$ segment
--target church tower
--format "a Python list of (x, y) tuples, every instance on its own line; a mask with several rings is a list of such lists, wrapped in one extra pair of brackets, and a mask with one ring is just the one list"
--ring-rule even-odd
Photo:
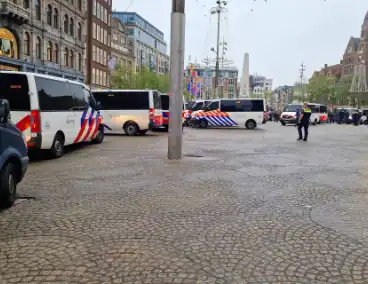
[(351, 87), (350, 92), (357, 93), (363, 102), (368, 103), (368, 12), (367, 12), (364, 19), (362, 26), (360, 39), (357, 52), (358, 54), (358, 62), (354, 69), (354, 73)]

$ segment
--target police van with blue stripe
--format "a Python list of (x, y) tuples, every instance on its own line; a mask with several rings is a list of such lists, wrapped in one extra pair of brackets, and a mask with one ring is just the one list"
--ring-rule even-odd
[(244, 98), (240, 99), (220, 99), (212, 100), (205, 108), (202, 112), (198, 112), (192, 118), (192, 125), (199, 128), (218, 127), (244, 127), (248, 129), (254, 129), (261, 124), (265, 124), (264, 114), (266, 111), (266, 105), (264, 99), (247, 99)]

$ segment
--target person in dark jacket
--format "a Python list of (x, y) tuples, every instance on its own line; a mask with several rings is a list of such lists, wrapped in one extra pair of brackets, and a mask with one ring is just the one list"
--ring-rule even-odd
[[(312, 112), (307, 103), (305, 103), (301, 112), (301, 116), (299, 121), (298, 130), (299, 138), (296, 140), (300, 141), (302, 140), (306, 142), (308, 139), (308, 131), (310, 120), (312, 113)], [(304, 140), (303, 137), (302, 132), (302, 128), (304, 128)]]

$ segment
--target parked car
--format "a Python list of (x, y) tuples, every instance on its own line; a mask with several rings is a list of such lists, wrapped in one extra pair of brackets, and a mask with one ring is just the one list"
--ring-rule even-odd
[(362, 109), (361, 112), (362, 110), (362, 115), (360, 120), (360, 124), (363, 124), (368, 125), (368, 118), (367, 120), (368, 114), (368, 109)]
[(22, 181), (28, 167), (29, 162), (27, 145), (26, 140), (23, 134), (10, 120), (10, 107), (8, 101), (0, 99), (0, 208), (6, 208), (12, 206), (16, 198), (16, 194), (17, 184)]

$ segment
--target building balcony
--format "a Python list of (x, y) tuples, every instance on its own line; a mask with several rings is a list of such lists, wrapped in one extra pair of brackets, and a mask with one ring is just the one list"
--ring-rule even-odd
[(13, 1), (9, 0), (0, 0), (0, 15), (6, 16), (10, 18), (11, 20), (16, 21), (22, 24), (27, 23), (28, 23), (31, 15), (30, 13), (30, 9), (26, 9), (21, 6), (14, 3)]

